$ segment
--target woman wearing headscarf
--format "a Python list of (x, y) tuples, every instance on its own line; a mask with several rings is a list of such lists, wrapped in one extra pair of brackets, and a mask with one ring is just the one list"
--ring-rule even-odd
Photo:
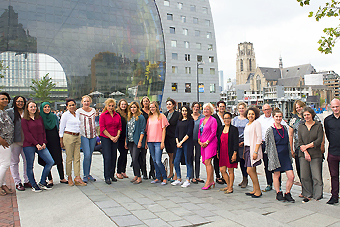
[[(59, 127), (59, 122), (58, 118), (55, 114), (51, 112), (51, 104), (48, 102), (43, 102), (40, 107), (40, 116), (42, 117), (45, 129), (46, 135), (46, 139), (48, 142), (46, 146), (50, 153), (54, 161), (54, 165), (57, 165), (57, 169), (59, 174), (60, 179), (60, 183), (66, 183), (67, 185), (68, 181), (64, 178), (64, 172), (62, 156), (62, 150), (60, 144), (60, 138), (58, 133)], [(53, 186), (53, 180), (51, 172), (51, 170), (48, 175), (49, 182), (47, 183), (51, 186)], [(44, 160), (39, 156), (38, 159), (38, 163), (43, 166), (47, 165), (46, 164)]]

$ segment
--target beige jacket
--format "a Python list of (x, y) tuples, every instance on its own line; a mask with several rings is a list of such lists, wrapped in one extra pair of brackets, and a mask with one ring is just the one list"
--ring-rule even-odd
[(262, 144), (262, 131), (260, 122), (256, 121), (253, 122), (253, 123), (249, 125), (247, 123), (246, 127), (249, 131), (249, 135), (244, 134), (246, 135), (244, 136), (249, 136), (250, 146), (250, 153), (251, 165), (252, 165), (263, 158), (262, 149), (261, 145), (260, 147), (259, 147), (257, 159), (255, 160), (252, 158), (255, 151), (256, 144)]

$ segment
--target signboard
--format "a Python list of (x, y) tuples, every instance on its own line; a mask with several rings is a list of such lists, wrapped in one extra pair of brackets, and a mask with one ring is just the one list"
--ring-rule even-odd
[(204, 93), (204, 84), (203, 83), (199, 83), (199, 93)]

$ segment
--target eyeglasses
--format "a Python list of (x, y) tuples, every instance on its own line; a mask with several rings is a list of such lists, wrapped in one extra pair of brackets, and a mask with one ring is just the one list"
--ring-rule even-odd
[(272, 109), (270, 109), (265, 109), (262, 111), (268, 111)]

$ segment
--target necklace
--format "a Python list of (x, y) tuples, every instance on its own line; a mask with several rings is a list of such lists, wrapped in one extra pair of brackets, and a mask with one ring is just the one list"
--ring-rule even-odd
[(283, 131), (283, 135), (281, 135), (276, 126), (274, 122), (274, 126), (276, 130), (282, 139), (283, 137), (284, 139), (284, 127), (281, 125)]

